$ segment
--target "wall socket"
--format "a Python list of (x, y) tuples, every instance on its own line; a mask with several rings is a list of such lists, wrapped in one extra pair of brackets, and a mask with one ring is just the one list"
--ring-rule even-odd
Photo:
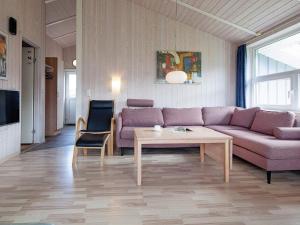
[(87, 91), (87, 95), (89, 98), (90, 100), (91, 98), (91, 89), (88, 89)]

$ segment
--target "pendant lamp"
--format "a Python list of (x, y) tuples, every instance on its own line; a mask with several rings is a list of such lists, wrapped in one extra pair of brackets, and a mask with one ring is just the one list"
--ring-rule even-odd
[[(169, 83), (176, 84), (184, 83), (186, 81), (187, 77), (187, 76), (186, 72), (179, 70), (175, 70), (167, 73), (166, 77), (166, 81)], [(174, 35), (175, 43), (175, 49), (174, 54), (177, 55), (176, 47), (177, 31), (177, 21), (178, 11), (177, 13), (178, 4), (177, 0), (176, 1), (176, 12), (175, 31)], [(177, 60), (175, 60), (176, 65), (177, 64)]]

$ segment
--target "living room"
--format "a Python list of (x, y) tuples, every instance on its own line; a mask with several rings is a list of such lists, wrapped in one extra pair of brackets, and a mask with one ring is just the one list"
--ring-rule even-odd
[[(300, 2), (296, 0), (264, 0), (258, 1), (236, 0), (0, 0), (0, 224), (54, 225), (61, 224), (187, 224), (299, 224), (300, 197), (300, 48)], [(27, 57), (28, 64), (32, 64), (34, 72), (29, 89), (25, 84), (23, 52), (24, 48), (34, 48), (34, 59)], [(23, 124), (29, 121), (24, 112), (30, 108), (33, 121), (29, 125), (31, 145), (23, 146)], [(74, 87), (67, 86), (71, 78), (77, 80)], [(32, 92), (30, 104), (25, 98)]]

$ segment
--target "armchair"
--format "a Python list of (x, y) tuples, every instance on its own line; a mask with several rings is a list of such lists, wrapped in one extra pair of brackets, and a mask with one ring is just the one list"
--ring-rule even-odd
[(108, 154), (111, 155), (113, 154), (113, 132), (114, 122), (113, 115), (114, 101), (94, 100), (90, 101), (89, 110), (88, 120), (86, 121), (81, 116), (78, 120), (76, 124), (76, 140), (74, 148), (73, 157), (73, 165), (76, 165), (78, 156), (78, 151), (82, 148), (86, 156), (89, 149), (101, 149), (101, 163), (103, 163), (105, 152), (105, 148), (108, 141)]

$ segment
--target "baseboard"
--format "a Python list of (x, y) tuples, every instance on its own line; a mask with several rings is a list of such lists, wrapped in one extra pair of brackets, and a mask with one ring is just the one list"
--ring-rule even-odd
[(7, 156), (0, 160), (0, 165), (10, 159), (14, 157), (19, 155), (21, 153), (19, 152), (15, 153), (14, 153)]

